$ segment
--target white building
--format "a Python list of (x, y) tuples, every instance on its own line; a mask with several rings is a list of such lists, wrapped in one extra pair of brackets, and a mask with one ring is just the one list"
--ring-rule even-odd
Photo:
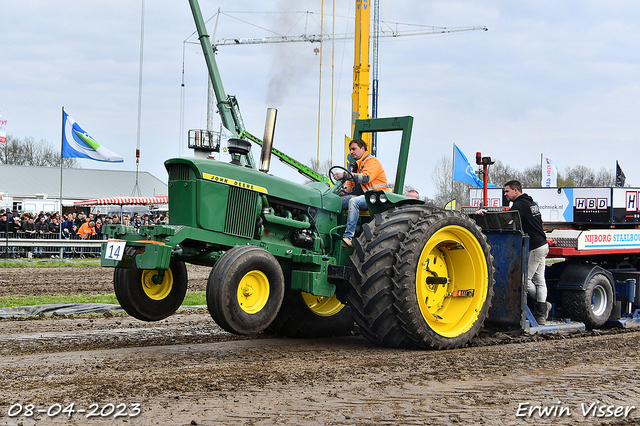
[(139, 172), (136, 189), (136, 171), (122, 171), (73, 168), (64, 168), (62, 172), (62, 188), (60, 168), (27, 166), (0, 165), (0, 209), (12, 208), (21, 211), (37, 212), (42, 211), (60, 211), (60, 200), (65, 211), (72, 210), (75, 202), (84, 200), (113, 197), (132, 196), (152, 197), (159, 196), (166, 196), (168, 192), (167, 183), (146, 172)]

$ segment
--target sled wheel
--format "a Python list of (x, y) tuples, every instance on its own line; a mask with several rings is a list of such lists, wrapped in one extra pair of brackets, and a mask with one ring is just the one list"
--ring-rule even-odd
[(611, 283), (605, 275), (601, 274), (595, 274), (589, 281), (585, 289), (580, 291), (563, 291), (563, 310), (572, 319), (584, 322), (587, 329), (599, 328), (608, 320), (613, 308), (613, 292)]
[(364, 224), (360, 236), (353, 240), (354, 251), (349, 260), (352, 270), (350, 291), (348, 299), (352, 310), (353, 317), (362, 335), (374, 344), (387, 347), (411, 347), (415, 346), (404, 329), (398, 316), (394, 297), (392, 293), (393, 287), (392, 279), (395, 273), (396, 256), (408, 234), (415, 223), (432, 214), (435, 209), (422, 205), (404, 205), (374, 215), (371, 222)]
[(139, 269), (134, 259), (142, 252), (133, 248), (127, 248), (127, 254), (131, 257), (128, 268), (116, 268), (114, 272), (114, 291), (121, 306), (128, 314), (140, 320), (147, 321), (157, 321), (166, 318), (174, 313), (180, 306), (184, 299), (186, 293), (188, 280), (186, 267), (183, 261), (171, 260), (169, 268), (162, 275), (160, 270), (149, 270)]
[(276, 258), (267, 251), (261, 248), (253, 246), (237, 246), (226, 252), (215, 264), (210, 274), (207, 285), (206, 296), (207, 303), (210, 314), (217, 324), (228, 332), (236, 334), (250, 334), (262, 331), (274, 320), (282, 303), (284, 292), (284, 280), (282, 270)]
[(397, 271), (394, 278), (396, 305), (404, 328), (416, 345), (422, 348), (446, 349), (463, 346), (476, 336), (488, 315), (493, 293), (493, 261), (486, 238), (479, 227), (467, 217), (456, 211), (444, 211), (428, 217), (416, 224), (407, 237), (398, 256)]
[(289, 285), (286, 285), (285, 296), (280, 310), (276, 318), (267, 330), (277, 335), (295, 338), (316, 338), (353, 335), (355, 326), (350, 307), (341, 303), (336, 296), (330, 297), (315, 296), (309, 293), (291, 290)]

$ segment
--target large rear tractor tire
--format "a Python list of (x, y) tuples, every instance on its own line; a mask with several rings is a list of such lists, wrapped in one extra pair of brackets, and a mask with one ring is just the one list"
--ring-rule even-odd
[(320, 338), (353, 335), (355, 326), (351, 311), (351, 307), (343, 304), (334, 296), (330, 298), (317, 296), (311, 294), (290, 289), (288, 284), (283, 302), (278, 314), (267, 330), (277, 335), (294, 338)]
[(605, 275), (601, 274), (595, 274), (589, 281), (585, 289), (581, 291), (563, 291), (562, 303), (563, 311), (572, 319), (584, 322), (585, 326), (589, 329), (599, 328), (607, 321), (612, 312), (614, 299), (612, 285)]
[(207, 303), (210, 314), (217, 324), (228, 332), (236, 334), (249, 334), (261, 332), (270, 325), (275, 318), (282, 304), (284, 293), (284, 279), (281, 267), (275, 257), (265, 250), (255, 246), (237, 246), (227, 251), (215, 264), (210, 274), (207, 285), (206, 296)]
[(415, 224), (404, 239), (395, 264), (393, 278), (395, 303), (400, 321), (411, 340), (420, 348), (446, 349), (460, 347), (466, 344), (477, 335), (487, 317), (493, 294), (493, 259), (485, 236), (479, 227), (466, 216), (456, 211), (438, 211)]
[(453, 348), (465, 345), (478, 333), (488, 315), (493, 293), (493, 261), (488, 243), (480, 228), (466, 216), (458, 212), (435, 209), (426, 206), (406, 205), (376, 215), (370, 223), (363, 225), (363, 232), (354, 242), (354, 253), (350, 258), (353, 270), (349, 300), (353, 308), (354, 318), (364, 336), (375, 344), (388, 347)]
[(352, 309), (353, 317), (363, 336), (376, 345), (395, 348), (402, 347), (414, 347), (414, 343), (408, 335), (397, 315), (392, 280), (395, 265), (397, 260), (396, 256), (403, 243), (416, 223), (433, 213), (434, 209), (423, 205), (405, 205), (374, 215), (373, 220), (363, 225), (361, 235), (353, 241), (354, 251), (349, 260), (352, 267), (351, 288), (348, 299)]
[(115, 268), (114, 273), (114, 290), (121, 307), (130, 315), (140, 320), (147, 321), (159, 321), (173, 314), (180, 306), (184, 299), (186, 293), (188, 280), (186, 267), (183, 261), (171, 260), (169, 268), (160, 277), (160, 271), (139, 269), (136, 265), (135, 258), (140, 252), (136, 249), (129, 247), (126, 252), (131, 258), (128, 268)]

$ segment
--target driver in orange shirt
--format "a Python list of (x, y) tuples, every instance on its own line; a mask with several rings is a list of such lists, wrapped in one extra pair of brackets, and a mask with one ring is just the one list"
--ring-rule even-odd
[(366, 143), (361, 139), (354, 139), (349, 144), (351, 158), (356, 161), (351, 166), (353, 171), (350, 175), (340, 171), (333, 173), (334, 179), (347, 179), (342, 196), (342, 210), (348, 210), (346, 230), (343, 236), (343, 241), (347, 246), (351, 247), (360, 210), (367, 210), (367, 206), (364, 194), (366, 190), (379, 190), (390, 191), (385, 173), (379, 160), (368, 152)]

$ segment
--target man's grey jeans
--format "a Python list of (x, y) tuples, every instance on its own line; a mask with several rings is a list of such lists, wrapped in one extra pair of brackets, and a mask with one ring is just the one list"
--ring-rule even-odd
[(529, 296), (537, 302), (546, 302), (547, 294), (547, 290), (545, 278), (545, 260), (549, 250), (548, 243), (529, 252), (527, 284), (527, 292)]

